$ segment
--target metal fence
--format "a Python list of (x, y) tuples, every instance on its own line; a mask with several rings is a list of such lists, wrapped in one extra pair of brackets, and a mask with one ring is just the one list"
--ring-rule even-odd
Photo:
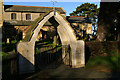
[(35, 64), (36, 70), (42, 69), (48, 66), (48, 65), (52, 65), (54, 67), (50, 67), (52, 68), (57, 67), (62, 61), (62, 51), (61, 46), (54, 46), (56, 47), (50, 46), (42, 46), (38, 47), (40, 48), (36, 47), (37, 51), (36, 49), (35, 60)]

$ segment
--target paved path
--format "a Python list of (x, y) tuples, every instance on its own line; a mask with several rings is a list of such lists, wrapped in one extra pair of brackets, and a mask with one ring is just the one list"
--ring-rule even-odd
[(117, 76), (115, 73), (114, 77), (112, 74), (103, 72), (95, 71), (87, 69), (82, 68), (76, 69), (69, 68), (69, 67), (62, 64), (63, 65), (58, 66), (60, 67), (55, 68), (52, 66), (53, 67), (49, 66), (48, 65), (47, 69), (43, 70), (42, 71), (35, 74), (25, 79), (30, 80), (35, 80), (46, 79), (55, 78), (59, 79), (68, 78), (83, 78), (87, 79), (92, 78), (98, 78), (96, 79), (101, 78), (103, 78), (109, 80), (108, 78), (112, 78), (110, 77), (114, 78), (118, 78), (119, 77), (117, 73)]

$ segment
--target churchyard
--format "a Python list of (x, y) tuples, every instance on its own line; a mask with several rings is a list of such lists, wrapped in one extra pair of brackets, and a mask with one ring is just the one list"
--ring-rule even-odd
[[(52, 8), (40, 7), (39, 6), (39, 10), (44, 9), (42, 8), (48, 9), (48, 11), (37, 14), (40, 12), (33, 11), (37, 7), (26, 6), (26, 8), (33, 10), (32, 12), (36, 13), (34, 14), (37, 18), (36, 19), (32, 18), (33, 19), (29, 18), (30, 14), (24, 13), (29, 17), (25, 17), (32, 20), (29, 22), (26, 20), (23, 24), (23, 21), (20, 22), (15, 20), (17, 22), (10, 22), (6, 17), (6, 19), (3, 25), (4, 29), (3, 33), (2, 50), (1, 55), (2, 53), (2, 75), (4, 80), (11, 79), (9, 80), (20, 79), (29, 80), (44, 79), (48, 79), (53, 78), (57, 79), (62, 78), (88, 78), (86, 79), (93, 78), (119, 78), (120, 68), (120, 32), (119, 34), (120, 29), (119, 26), (120, 8), (118, 3), (112, 3), (106, 4), (101, 2), (100, 4), (100, 8), (101, 9), (96, 9), (96, 14), (98, 10), (100, 10), (99, 15), (98, 22), (97, 31), (95, 26), (94, 31), (94, 32), (95, 33), (91, 34), (91, 28), (92, 22), (89, 22), (88, 17), (93, 15), (87, 15), (85, 18), (85, 15), (79, 15), (80, 17), (75, 15), (74, 10), (70, 17), (65, 16), (66, 12), (61, 8), (56, 8), (56, 10), (52, 10)], [(9, 5), (8, 4), (7, 8), (11, 8), (5, 10), (5, 14), (10, 15), (6, 12), (11, 12), (8, 10), (16, 10), (16, 8), (19, 8), (22, 12), (22, 9), (25, 10), (25, 6), (14, 6), (8, 7)], [(90, 5), (94, 6), (95, 7), (96, 6), (91, 4), (87, 3), (84, 6), (84, 4), (80, 7)], [(81, 24), (82, 21), (86, 21), (87, 22)], [(111, 21), (115, 18), (116, 21)], [(84, 27), (88, 24), (87, 28)], [(102, 9), (107, 5), (105, 9)], [(110, 16), (104, 16), (107, 15), (110, 14)], [(15, 17), (11, 17), (15, 19), (17, 18)], [(17, 13), (14, 16), (19, 13), (15, 12)], [(115, 6), (113, 7), (110, 6)], [(82, 19), (80, 20), (77, 19)], [(8, 30), (11, 29), (10, 31)]]

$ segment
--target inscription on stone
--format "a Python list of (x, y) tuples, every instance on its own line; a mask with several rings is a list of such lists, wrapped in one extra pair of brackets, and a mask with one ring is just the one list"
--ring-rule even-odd
[(78, 41), (77, 42), (76, 55), (77, 66), (80, 67), (84, 67), (85, 65), (85, 55), (84, 48), (85, 50), (84, 45), (84, 41), (82, 40), (80, 40)]

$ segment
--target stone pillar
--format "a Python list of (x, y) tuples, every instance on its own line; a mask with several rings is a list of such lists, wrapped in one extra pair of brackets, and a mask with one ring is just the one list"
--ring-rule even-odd
[(79, 41), (75, 41), (77, 42), (73, 44), (75, 44), (74, 47), (76, 49), (73, 49), (74, 51), (73, 50), (71, 55), (73, 57), (71, 58), (72, 64), (72, 68), (76, 68), (85, 67), (85, 44), (83, 40), (77, 40)]
[(19, 72), (20, 74), (25, 73), (35, 72), (34, 71), (34, 64), (35, 66), (34, 61), (34, 47), (35, 43), (29, 42), (19, 42), (17, 46), (17, 51), (19, 52), (18, 56), (19, 60), (18, 62), (19, 66)]
[(78, 40), (77, 42), (76, 55), (76, 59), (77, 67), (85, 67), (85, 44), (83, 40)]

